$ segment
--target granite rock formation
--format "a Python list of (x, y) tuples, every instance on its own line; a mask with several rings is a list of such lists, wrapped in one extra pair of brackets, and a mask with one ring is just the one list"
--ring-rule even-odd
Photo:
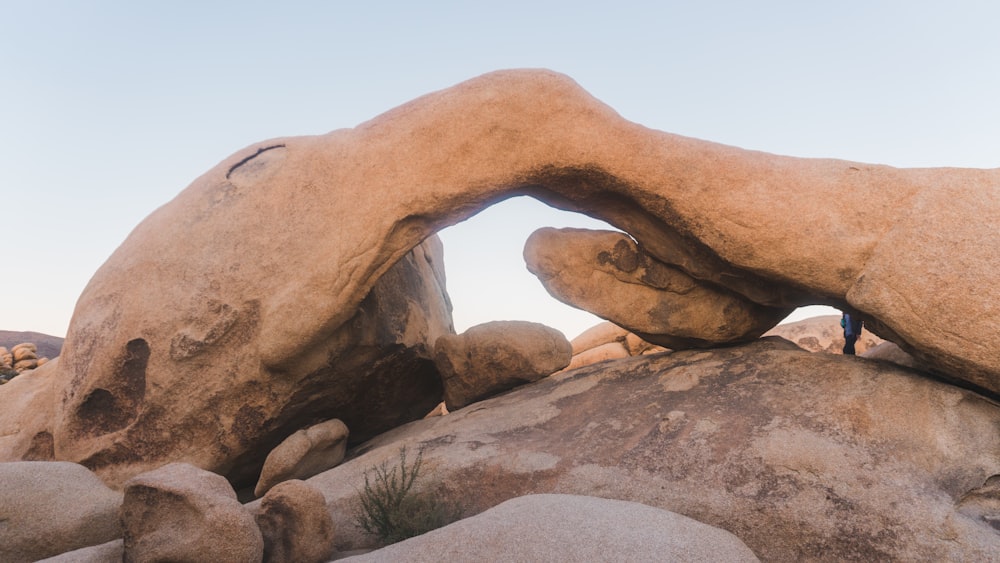
[[(426, 413), (441, 399), (440, 381), (427, 352), (437, 337), (450, 331), (442, 270), (432, 234), (508, 196), (529, 195), (560, 208), (588, 213), (625, 231), (643, 254), (688, 277), (699, 290), (731, 294), (754, 306), (779, 309), (820, 302), (861, 315), (872, 331), (894, 342), (931, 369), (989, 393), (1000, 394), (1000, 232), (1000, 170), (896, 168), (836, 160), (776, 156), (655, 131), (625, 120), (564, 76), (541, 69), (495, 72), (417, 99), (357, 127), (315, 136), (281, 138), (257, 143), (228, 157), (143, 221), (101, 267), (80, 296), (52, 382), (0, 386), (0, 400), (15, 413), (3, 420), (26, 419), (29, 402), (52, 414), (50, 423), (0, 427), (0, 453), (46, 450), (52, 458), (81, 462), (112, 484), (168, 461), (183, 460), (226, 475), (234, 484), (253, 484), (266, 453), (298, 428), (335, 417), (346, 422), (357, 442)], [(670, 324), (643, 336), (727, 344), (747, 339), (751, 333), (689, 334)]]

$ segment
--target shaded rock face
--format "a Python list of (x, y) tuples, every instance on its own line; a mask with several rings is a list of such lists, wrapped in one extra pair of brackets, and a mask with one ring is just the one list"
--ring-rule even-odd
[(557, 330), (538, 323), (523, 321), (494, 321), (471, 327), (461, 334), (441, 336), (435, 344), (434, 357), (443, 381), (446, 409), (455, 409), (526, 383), (536, 381), (566, 367), (571, 361), (572, 347), (563, 334)]
[(625, 234), (609, 231), (543, 228), (533, 233), (526, 242), (524, 256), (529, 270), (537, 276), (549, 292), (559, 300), (607, 319), (650, 342), (674, 349), (702, 348), (720, 344), (754, 340), (789, 314), (794, 308), (762, 306), (739, 294), (710, 282), (696, 280), (679, 268), (663, 263), (642, 250)]
[[(859, 311), (875, 332), (892, 340), (932, 368), (997, 393), (1000, 386), (1000, 275), (1000, 170), (902, 169), (835, 160), (790, 158), (739, 149), (655, 131), (627, 121), (565, 77), (545, 70), (496, 72), (420, 98), (350, 130), (260, 142), (230, 156), (144, 220), (93, 277), (78, 301), (58, 367), (52, 428), (0, 428), (0, 435), (19, 434), (16, 450), (48, 431), (55, 458), (82, 462), (113, 484), (165, 460), (182, 459), (226, 474), (236, 483), (253, 483), (263, 454), (296, 429), (323, 419), (341, 418), (357, 440), (431, 410), (441, 392), (425, 350), (447, 328), (440, 265), (420, 242), (505, 197), (528, 194), (555, 206), (599, 217), (628, 233), (644, 252), (704, 285), (719, 286), (763, 307), (783, 308), (813, 301)], [(435, 272), (408, 286), (428, 299), (382, 293), (401, 284), (384, 277), (411, 267)], [(390, 308), (384, 295), (399, 296)]]
[[(116, 306), (85, 308), (89, 298), (97, 292), (99, 301), (126, 297), (130, 290), (98, 273), (75, 315), (76, 337), (67, 345), (61, 361), (69, 366), (61, 375), (80, 374), (65, 382), (52, 433), (56, 458), (73, 458), (93, 469), (112, 484), (171, 460), (182, 460), (228, 476), (236, 485), (253, 485), (266, 455), (283, 439), (303, 426), (336, 417), (345, 422), (359, 441), (410, 420), (420, 418), (442, 399), (441, 383), (431, 357), (433, 340), (451, 330), (450, 304), (444, 291), (440, 242), (435, 236), (406, 255), (382, 277), (358, 306), (353, 317), (311, 348), (286, 351), (294, 354), (280, 369), (261, 366), (255, 343), (261, 320), (260, 301), (232, 302), (240, 292), (234, 287), (227, 298), (233, 305), (217, 299), (211, 315), (199, 317), (194, 312), (163, 324), (125, 315), (120, 308), (143, 306), (129, 301)], [(108, 324), (116, 321), (125, 340), (118, 353), (96, 354), (93, 346), (104, 346)], [(145, 265), (134, 267), (156, 288), (168, 284)], [(216, 289), (195, 285), (189, 290), (210, 300)], [(121, 251), (110, 262), (140, 260)]]
[[(334, 519), (347, 515), (365, 468), (394, 458), (399, 447), (424, 448), (424, 486), (437, 486), (437, 495), (462, 501), (470, 515), (513, 497), (537, 493), (566, 493), (628, 500), (675, 512), (736, 534), (764, 561), (991, 560), (1000, 546), (998, 481), (1000, 474), (1000, 406), (987, 399), (888, 364), (852, 357), (809, 353), (786, 341), (774, 338), (731, 348), (658, 354), (606, 362), (553, 376), (439, 418), (414, 422), (365, 444), (354, 459), (307, 481), (323, 491)], [(344, 550), (366, 544), (345, 520), (338, 523), (338, 548)]]

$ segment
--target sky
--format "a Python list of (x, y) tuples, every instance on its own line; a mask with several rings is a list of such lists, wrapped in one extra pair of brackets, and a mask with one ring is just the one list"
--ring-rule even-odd
[[(1000, 32), (1000, 3), (992, 1), (728, 1), (590, 2), (582, 1), (263, 2), (175, 1), (171, 2), (0, 0), (0, 191), (5, 259), (0, 264), (0, 329), (65, 335), (76, 300), (92, 275), (141, 220), (221, 160), (245, 146), (273, 137), (317, 134), (356, 125), (415, 97), (502, 68), (548, 68), (566, 74), (625, 118), (659, 130), (776, 154), (837, 158), (904, 167), (950, 166), (991, 168), (1000, 166)], [(542, 226), (600, 226), (586, 217), (553, 210), (520, 197), (495, 206), (441, 234), (457, 330), (489, 320), (521, 319), (549, 324), (572, 338), (599, 320), (555, 301), (525, 269), (521, 252), (526, 235)]]

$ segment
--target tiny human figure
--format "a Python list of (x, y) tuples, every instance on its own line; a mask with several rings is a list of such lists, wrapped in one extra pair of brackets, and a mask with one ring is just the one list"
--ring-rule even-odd
[(861, 334), (863, 327), (863, 320), (854, 318), (848, 313), (843, 313), (841, 323), (844, 333), (845, 344), (843, 350), (843, 355), (855, 355), (855, 344)]

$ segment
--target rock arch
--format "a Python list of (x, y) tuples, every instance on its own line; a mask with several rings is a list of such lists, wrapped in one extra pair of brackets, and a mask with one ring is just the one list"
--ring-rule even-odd
[[(302, 399), (301, 386), (340, 361), (366, 300), (385, 273), (435, 232), (511, 195), (531, 195), (553, 206), (601, 218), (630, 234), (648, 255), (706, 285), (722, 288), (756, 305), (778, 309), (809, 303), (824, 303), (861, 311), (881, 335), (893, 339), (943, 372), (995, 393), (1000, 389), (1000, 290), (995, 283), (1000, 265), (1000, 174), (999, 170), (903, 169), (835, 160), (790, 158), (735, 148), (656, 131), (625, 120), (564, 76), (541, 69), (495, 72), (415, 100), (356, 127), (319, 136), (284, 138), (258, 143), (229, 157), (143, 221), (98, 271), (80, 297), (65, 344), (57, 383), (63, 390), (52, 432), (57, 459), (104, 460), (108, 480), (125, 478), (147, 459), (180, 458), (226, 473), (236, 459), (289, 421), (288, 404)], [(171, 409), (141, 407), (127, 428), (88, 440), (72, 436), (73, 413), (98, 381), (115, 371), (114, 360), (136, 338), (148, 343), (145, 405), (172, 395)], [(197, 424), (177, 424), (197, 409)], [(353, 394), (356, 381), (336, 383)], [(170, 343), (184, 342), (180, 357)]]

